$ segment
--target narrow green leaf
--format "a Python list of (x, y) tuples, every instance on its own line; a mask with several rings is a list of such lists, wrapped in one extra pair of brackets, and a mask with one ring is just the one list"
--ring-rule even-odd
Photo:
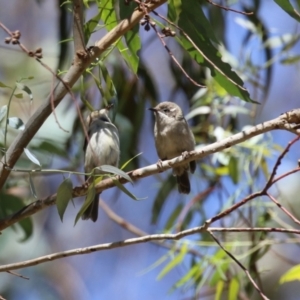
[(132, 179), (131, 178), (128, 174), (121, 170), (116, 167), (109, 165), (103, 165), (99, 167), (94, 168), (101, 171), (102, 172), (106, 172), (114, 174), (120, 176), (124, 178), (128, 181), (132, 183), (133, 183)]
[(176, 288), (180, 287), (186, 283), (190, 280), (192, 280), (195, 282), (200, 277), (203, 272), (203, 270), (200, 266), (200, 264), (195, 264), (180, 280), (176, 282), (175, 286)]
[(184, 258), (186, 253), (187, 253), (188, 249), (188, 247), (187, 243), (183, 243), (182, 248), (181, 246), (180, 252), (168, 263), (159, 274), (157, 278), (158, 279), (160, 280), (161, 279), (175, 267), (180, 263), (181, 263)]
[(169, 0), (168, 3), (168, 15), (167, 13), (168, 20), (173, 21), (171, 22), (177, 23), (178, 17), (180, 15), (181, 9), (181, 1), (179, 0)]
[(213, 275), (210, 279), (209, 285), (213, 287), (216, 286), (219, 281), (223, 281), (226, 280), (226, 274), (225, 274), (228, 269), (230, 264), (229, 263), (228, 261), (225, 261), (225, 258), (227, 258), (227, 254), (221, 249), (220, 249), (213, 255), (211, 259), (211, 263), (216, 267), (216, 269)]
[(91, 184), (88, 189), (88, 192), (85, 200), (81, 208), (77, 214), (75, 220), (74, 225), (74, 227), (82, 215), (87, 209), (94, 199), (96, 193), (94, 184)]
[(113, 98), (114, 98), (118, 95), (117, 94), (112, 78), (111, 78), (107, 69), (103, 62), (99, 61), (98, 63), (102, 73), (103, 78), (106, 84), (106, 90), (105, 97), (107, 100)]
[(300, 281), (300, 264), (295, 266), (290, 269), (280, 277), (280, 279), (279, 283), (282, 284), (288, 282), (297, 280)]
[[(138, 24), (131, 29), (131, 30), (126, 32), (124, 36), (125, 40), (126, 43), (128, 48), (124, 49), (123, 51), (120, 49), (121, 54), (133, 72), (135, 74), (136, 74), (138, 69), (139, 63), (139, 59), (138, 52), (141, 48), (141, 44), (139, 30), (139, 26)], [(121, 19), (125, 19), (130, 17), (136, 7), (136, 3), (130, 2), (127, 4), (123, 1), (119, 1), (119, 5), (120, 9), (119, 10)]]
[[(127, 47), (126, 47), (121, 38), (117, 43), (117, 47), (125, 61), (131, 70), (136, 74), (137, 67), (138, 63), (138, 58), (135, 54), (140, 47), (139, 43), (140, 45), (138, 34), (128, 32), (128, 46), (130, 46), (129, 52)], [(114, 0), (105, 0), (103, 7), (103, 13), (101, 14), (101, 18), (105, 25), (108, 31), (112, 30), (118, 23)], [(131, 29), (133, 30), (137, 32), (136, 29)]]
[(182, 210), (183, 206), (181, 203), (177, 205), (168, 219), (166, 224), (165, 226), (165, 230), (170, 230), (173, 226), (178, 217)]
[(293, 18), (299, 22), (300, 22), (300, 17), (296, 10), (292, 5), (289, 0), (274, 0), (281, 8)]
[(218, 281), (216, 285), (215, 300), (221, 300), (222, 294), (224, 287), (224, 281)]
[(72, 201), (72, 192), (73, 186), (72, 181), (68, 178), (61, 183), (57, 191), (57, 195), (56, 204), (58, 212), (59, 215), (62, 222), (63, 222), (63, 217), (68, 204), (71, 199)]
[(135, 200), (139, 200), (136, 196), (131, 193), (128, 189), (117, 180), (116, 181), (113, 177), (112, 179), (114, 183), (117, 187), (131, 198)]
[(300, 61), (300, 55), (294, 55), (296, 56), (291, 56), (283, 59), (279, 61), (281, 62), (279, 63), (286, 64), (294, 64)]
[(10, 88), (11, 90), (11, 87), (7, 86), (7, 85), (0, 81), (0, 88)]
[(31, 218), (26, 218), (20, 221), (19, 220), (19, 224), (24, 233), (25, 234), (23, 238), (20, 239), (20, 242), (24, 242), (32, 235), (33, 231), (33, 223)]
[(237, 184), (239, 180), (239, 176), (238, 163), (238, 159), (232, 156), (231, 155), (229, 162), (228, 168), (229, 172), (229, 174), (234, 184)]
[(99, 23), (99, 22), (101, 18), (102, 10), (103, 9), (98, 7), (99, 9), (99, 13), (98, 11), (97, 15), (92, 18), (87, 22), (84, 25), (84, 29), (83, 27), (85, 39), (86, 44), (87, 44), (92, 34)]
[(15, 92), (14, 97), (15, 97), (19, 99), (23, 99), (23, 93), (18, 93), (16, 94)]
[(171, 175), (167, 177), (161, 187), (154, 201), (154, 203), (152, 209), (152, 223), (156, 223), (159, 215), (166, 200), (169, 194), (174, 188), (176, 183), (175, 182), (174, 177), (175, 176)]
[(141, 152), (139, 153), (133, 157), (131, 158), (127, 161), (121, 166), (121, 170), (122, 170), (132, 161), (137, 157), (141, 155), (143, 153)]
[(234, 300), (238, 299), (238, 295), (240, 284), (239, 286), (239, 281), (235, 277), (230, 280), (228, 295), (228, 300)]

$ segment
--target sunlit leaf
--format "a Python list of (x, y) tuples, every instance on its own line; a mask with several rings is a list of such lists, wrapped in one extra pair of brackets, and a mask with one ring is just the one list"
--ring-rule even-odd
[(220, 300), (222, 296), (222, 293), (224, 289), (224, 281), (221, 281), (221, 280), (217, 282), (216, 287), (215, 298), (213, 299), (217, 300)]
[(239, 181), (239, 176), (238, 159), (232, 156), (231, 155), (228, 166), (229, 174), (233, 182), (233, 183), (237, 184)]
[(203, 272), (203, 270), (199, 264), (195, 264), (177, 283), (176, 281), (175, 287), (180, 287), (186, 283), (190, 280), (193, 280), (194, 282), (200, 277)]
[(229, 286), (228, 296), (228, 300), (234, 300), (238, 299), (239, 287), (240, 287), (239, 280), (237, 278), (233, 277), (230, 281)]
[(290, 269), (280, 277), (279, 283), (282, 284), (288, 282), (298, 280), (296, 281), (300, 281), (300, 265), (296, 265)]
[(181, 248), (179, 253), (167, 264), (159, 274), (157, 278), (158, 279), (160, 280), (161, 279), (175, 267), (180, 263), (181, 263), (185, 256), (188, 250), (188, 245), (185, 243), (184, 243)]

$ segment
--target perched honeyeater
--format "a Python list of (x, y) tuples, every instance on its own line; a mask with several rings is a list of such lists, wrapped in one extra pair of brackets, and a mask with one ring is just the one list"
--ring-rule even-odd
[[(110, 165), (118, 167), (120, 154), (120, 150), (118, 129), (116, 127), (111, 121), (108, 115), (109, 110), (112, 106), (111, 104), (105, 108), (98, 111), (94, 111), (87, 117), (88, 137), (85, 141), (84, 147), (85, 155), (85, 161), (84, 165), (86, 173), (90, 173), (95, 167), (99, 167), (102, 165)], [(90, 219), (95, 222), (98, 217), (99, 194), (97, 194), (91, 204), (83, 214), (81, 219)], [(95, 173), (100, 174), (101, 170), (96, 170)], [(85, 177), (86, 181), (88, 176)]]
[[(195, 144), (194, 136), (186, 120), (183, 115), (181, 108), (177, 104), (170, 102), (162, 102), (153, 108), (149, 108), (149, 110), (153, 111), (155, 115), (155, 123), (154, 130), (155, 144), (158, 155), (161, 160), (171, 159), (178, 156), (185, 152), (194, 150)], [(188, 170), (194, 173), (196, 166), (195, 160), (188, 163), (172, 169), (175, 177), (176, 175), (178, 186), (178, 192), (186, 194), (190, 193), (190, 183), (188, 174)]]

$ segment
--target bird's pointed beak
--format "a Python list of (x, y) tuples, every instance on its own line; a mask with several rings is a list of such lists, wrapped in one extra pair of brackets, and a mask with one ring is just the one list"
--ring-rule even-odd
[(155, 108), (148, 108), (148, 110), (150, 110), (154, 112), (157, 112), (157, 109)]

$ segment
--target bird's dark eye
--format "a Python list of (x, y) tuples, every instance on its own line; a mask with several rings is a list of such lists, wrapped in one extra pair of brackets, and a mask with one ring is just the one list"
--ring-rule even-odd
[(162, 110), (166, 113), (170, 112), (170, 110), (168, 109), (164, 109)]

